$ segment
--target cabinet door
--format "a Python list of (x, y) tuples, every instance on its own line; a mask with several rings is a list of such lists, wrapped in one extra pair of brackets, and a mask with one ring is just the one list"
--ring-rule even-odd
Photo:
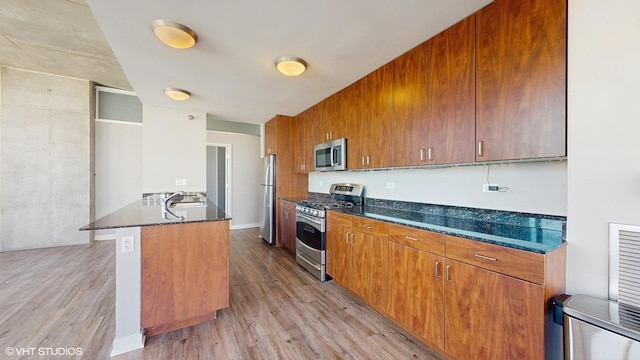
[(475, 154), (478, 161), (561, 156), (566, 155), (566, 26), (567, 2), (563, 0), (496, 0), (476, 13), (477, 28), (477, 95), (476, 140), (483, 149)]
[(305, 155), (306, 161), (305, 159), (306, 171), (309, 172), (313, 172), (315, 169), (315, 160), (314, 145), (321, 143), (317, 141), (319, 137), (318, 132), (318, 106), (316, 105), (308, 109), (304, 112), (305, 132), (306, 151)]
[(277, 137), (276, 139), (277, 127), (277, 118), (275, 118), (265, 123), (264, 129), (265, 137), (264, 146), (265, 146), (264, 150), (264, 154), (267, 155), (276, 154), (277, 148), (276, 150)]
[(471, 162), (475, 161), (475, 15), (472, 15), (441, 33), (428, 41), (427, 62), (427, 141), (428, 148), (426, 156), (429, 164), (438, 164)]
[(393, 166), (426, 165), (427, 132), (427, 43), (424, 43), (397, 58), (393, 62), (393, 154)]
[(296, 244), (295, 240), (296, 236), (296, 231), (295, 208), (296, 204), (291, 202), (287, 201), (280, 200), (280, 210), (279, 225), (282, 245), (286, 248), (294, 252), (295, 252), (296, 248)]
[(334, 223), (327, 223), (327, 234), (326, 245), (327, 249), (326, 253), (327, 257), (326, 272), (337, 282), (348, 288), (350, 287), (350, 269), (351, 251), (352, 247), (349, 241), (350, 241), (349, 227), (342, 226)]
[(384, 313), (388, 313), (388, 241), (385, 239), (366, 234), (359, 232), (352, 231), (350, 234), (352, 244), (351, 267), (351, 284), (350, 289), (374, 308)]
[(365, 168), (365, 158), (367, 150), (366, 145), (367, 135), (366, 131), (367, 121), (366, 96), (366, 90), (367, 82), (365, 77), (346, 88), (343, 94), (345, 106), (344, 111), (345, 116), (348, 120), (347, 149), (347, 165), (348, 169), (358, 169)]
[(445, 351), (458, 359), (544, 359), (544, 287), (486, 270), (447, 259), (445, 270)]
[(312, 149), (307, 143), (306, 134), (306, 128), (307, 118), (304, 112), (294, 118), (292, 136), (294, 141), (293, 156), (294, 161), (293, 162), (294, 172), (300, 174), (305, 174), (308, 172), (307, 167), (307, 158), (306, 153)]
[(388, 63), (367, 76), (368, 82), (368, 116), (366, 128), (367, 132), (366, 142), (367, 150), (365, 163), (367, 168), (376, 168), (389, 167), (393, 166), (392, 128), (393, 122), (393, 63)]
[(444, 345), (444, 265), (443, 258), (426, 252), (392, 242), (389, 242), (389, 314), (395, 321), (415, 335), (442, 349)]

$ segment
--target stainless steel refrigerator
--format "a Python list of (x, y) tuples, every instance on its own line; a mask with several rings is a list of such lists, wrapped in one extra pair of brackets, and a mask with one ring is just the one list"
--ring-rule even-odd
[(262, 184), (260, 184), (263, 190), (262, 219), (260, 227), (260, 237), (268, 243), (274, 246), (276, 240), (275, 235), (276, 227), (275, 220), (276, 216), (275, 212), (276, 208), (275, 203), (276, 196), (275, 192), (275, 171), (276, 159), (275, 155), (270, 155), (264, 158), (264, 180)]

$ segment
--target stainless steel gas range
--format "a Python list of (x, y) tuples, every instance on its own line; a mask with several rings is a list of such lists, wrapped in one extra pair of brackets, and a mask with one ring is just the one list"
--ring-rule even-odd
[(355, 206), (362, 206), (364, 189), (363, 185), (344, 183), (331, 184), (330, 191), (330, 199), (311, 199), (298, 202), (296, 209), (296, 259), (297, 263), (313, 274), (317, 278), (321, 281), (326, 281), (331, 279), (326, 273), (326, 209), (351, 208)]

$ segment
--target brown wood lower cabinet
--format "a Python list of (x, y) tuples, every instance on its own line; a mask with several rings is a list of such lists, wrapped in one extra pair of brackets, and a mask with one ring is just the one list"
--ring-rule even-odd
[[(328, 216), (327, 245), (327, 273), (332, 276), (334, 280), (357, 295), (374, 308), (386, 314), (388, 310), (388, 242), (386, 238), (386, 230), (381, 230), (375, 223), (383, 224), (383, 228), (387, 227), (386, 223), (369, 220), (363, 224), (362, 218), (337, 213), (330, 211)], [(374, 230), (377, 237), (363, 231), (355, 231), (351, 226)]]
[[(566, 246), (546, 254), (540, 254), (431, 232), (393, 224), (388, 224), (387, 262), (380, 257), (384, 255), (383, 247), (374, 241), (375, 236), (362, 234), (350, 228), (360, 228), (366, 219), (355, 217), (347, 224), (336, 225), (335, 218), (344, 218), (345, 214), (333, 214), (333, 221), (329, 221), (327, 262), (332, 265), (334, 279), (362, 298), (410, 333), (448, 357), (454, 359), (532, 359), (561, 358), (562, 340), (561, 327), (554, 324), (551, 318), (551, 297), (564, 292)], [(374, 289), (366, 277), (369, 270), (375, 268), (378, 277), (386, 279), (386, 290), (379, 286), (377, 297), (388, 293), (388, 305), (378, 299), (371, 300), (372, 293), (365, 291)], [(378, 245), (377, 251), (358, 253), (355, 244), (367, 243), (369, 247)], [(371, 231), (380, 231), (382, 222), (376, 222), (375, 226), (367, 225)], [(374, 258), (375, 264), (367, 263)], [(380, 268), (386, 265), (386, 272)]]
[(281, 242), (283, 247), (287, 248), (295, 253), (296, 249), (296, 203), (284, 200), (280, 200), (280, 215), (278, 224)]
[(389, 307), (389, 316), (398, 324), (427, 343), (438, 348), (444, 348), (444, 311), (443, 307), (444, 301), (444, 261), (442, 257), (407, 246), (389, 241), (389, 292), (390, 296)]
[(445, 270), (449, 274), (445, 284), (445, 352), (459, 359), (545, 359), (544, 339), (545, 303), (543, 286), (527, 282), (473, 266), (447, 259)]
[(229, 221), (214, 221), (168, 225), (141, 227), (141, 255), (142, 259), (141, 280), (142, 303), (141, 308), (141, 324), (148, 336), (189, 326), (215, 318), (217, 310), (229, 307)]

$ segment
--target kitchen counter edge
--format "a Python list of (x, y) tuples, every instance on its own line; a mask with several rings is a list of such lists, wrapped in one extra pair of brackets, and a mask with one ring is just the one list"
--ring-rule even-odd
[(96, 230), (102, 230), (133, 227), (156, 226), (171, 225), (202, 222), (223, 221), (233, 219), (209, 200), (206, 207), (194, 207), (174, 208), (170, 209), (175, 213), (187, 214), (185, 220), (173, 219), (163, 219), (161, 205), (145, 205), (144, 200), (140, 199), (118, 210), (92, 222), (80, 228), (79, 231)]

